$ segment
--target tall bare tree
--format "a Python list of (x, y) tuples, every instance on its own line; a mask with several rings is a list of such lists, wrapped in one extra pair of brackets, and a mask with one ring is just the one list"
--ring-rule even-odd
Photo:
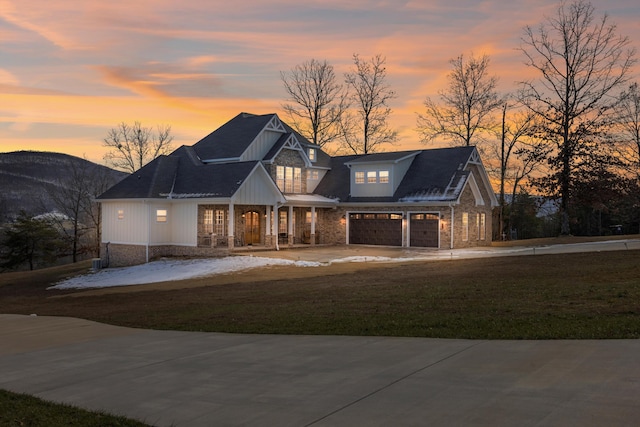
[(133, 125), (129, 125), (123, 122), (115, 128), (110, 129), (107, 136), (104, 140), (103, 145), (111, 149), (103, 158), (115, 168), (132, 173), (139, 169), (147, 163), (161, 155), (167, 154), (172, 151), (171, 143), (173, 139), (171, 135), (171, 127), (168, 125), (162, 126), (158, 126), (156, 130), (149, 127), (143, 127), (140, 122), (135, 121)]
[(358, 54), (353, 54), (354, 67), (352, 71), (345, 74), (346, 83), (352, 89), (351, 96), (355, 112), (343, 115), (342, 127), (343, 135), (343, 146), (346, 151), (358, 154), (365, 154), (377, 151), (381, 145), (395, 142), (397, 138), (397, 132), (389, 128), (387, 120), (392, 111), (389, 105), (390, 101), (396, 97), (395, 92), (391, 90), (386, 80), (387, 73), (386, 68), (386, 58), (379, 54), (373, 57), (370, 61), (362, 60)]
[(427, 96), (424, 104), (427, 112), (418, 115), (418, 130), (421, 134), (423, 142), (428, 143), (439, 137), (451, 141), (456, 145), (468, 146), (472, 144), (477, 144), (483, 140), (481, 134), (495, 130), (498, 122), (492, 114), (503, 105), (503, 100), (499, 95), (496, 88), (498, 82), (498, 78), (489, 74), (489, 65), (490, 61), (487, 55), (477, 58), (472, 55), (465, 61), (465, 56), (461, 55), (449, 61), (452, 69), (448, 75), (448, 88), (439, 91), (440, 103)]
[(302, 135), (321, 147), (331, 143), (341, 136), (340, 122), (344, 113), (349, 106), (348, 92), (344, 86), (337, 81), (334, 69), (326, 60), (320, 62), (314, 58), (301, 64), (297, 65), (288, 72), (281, 72), (281, 79), (289, 98), (282, 107), (289, 117), (293, 128)]
[(536, 156), (531, 155), (532, 151), (530, 147), (534, 125), (533, 114), (527, 111), (521, 111), (515, 106), (510, 106), (508, 102), (504, 102), (502, 109), (502, 117), (500, 131), (500, 145), (496, 147), (495, 157), (500, 162), (497, 172), (500, 184), (499, 197), (499, 226), (498, 230), (500, 234), (505, 232), (504, 212), (507, 205), (506, 186), (511, 183), (511, 196), (510, 203), (512, 203), (522, 183), (535, 169), (539, 160)]
[(570, 212), (573, 180), (577, 169), (582, 165), (597, 164), (598, 140), (607, 125), (616, 102), (614, 91), (628, 81), (630, 70), (635, 61), (635, 50), (629, 47), (629, 38), (617, 35), (616, 26), (610, 23), (607, 14), (596, 20), (593, 5), (583, 0), (576, 0), (570, 3), (562, 1), (554, 16), (549, 17), (537, 27), (526, 27), (520, 48), (526, 59), (525, 64), (538, 72), (538, 79), (521, 82), (520, 98), (524, 105), (532, 111), (541, 123), (538, 135), (554, 148), (546, 157), (552, 172), (544, 182), (549, 191), (559, 195), (561, 199), (561, 234), (570, 234)]
[(622, 159), (626, 161), (626, 164), (637, 177), (640, 177), (640, 90), (637, 82), (633, 82), (620, 96), (620, 101), (617, 108), (616, 125), (616, 137), (618, 150)]

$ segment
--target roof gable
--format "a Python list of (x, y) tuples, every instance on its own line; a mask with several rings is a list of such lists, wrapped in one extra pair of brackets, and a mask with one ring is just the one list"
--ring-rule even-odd
[(193, 148), (196, 152), (199, 158), (204, 162), (208, 162), (215, 161), (219, 162), (228, 161), (239, 161), (242, 155), (253, 143), (263, 130), (268, 130), (282, 133), (286, 130), (275, 114), (263, 115), (255, 115), (247, 113), (241, 113), (193, 145)]
[(295, 134), (291, 133), (286, 133), (280, 137), (278, 141), (274, 144), (270, 151), (264, 156), (263, 161), (266, 163), (272, 163), (278, 155), (283, 149), (287, 149), (299, 152), (304, 162), (306, 167), (310, 167), (312, 165), (309, 159), (305, 150), (298, 139)]

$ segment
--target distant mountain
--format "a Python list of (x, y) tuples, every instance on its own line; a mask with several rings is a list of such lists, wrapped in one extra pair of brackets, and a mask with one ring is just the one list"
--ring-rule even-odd
[(104, 178), (112, 185), (124, 178), (128, 174), (99, 165), (81, 158), (60, 153), (28, 151), (16, 151), (18, 152), (0, 153), (0, 222), (13, 219), (22, 209), (33, 216), (57, 210), (50, 194), (60, 187), (66, 185), (74, 171), (84, 171), (89, 175)]

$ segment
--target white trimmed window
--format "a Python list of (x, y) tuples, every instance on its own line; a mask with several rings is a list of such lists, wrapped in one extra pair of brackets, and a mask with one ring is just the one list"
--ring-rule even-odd
[(156, 212), (156, 221), (160, 223), (164, 223), (167, 222), (167, 210), (165, 209), (157, 209)]
[(213, 233), (213, 215), (214, 211), (211, 209), (206, 209), (205, 208), (203, 221), (204, 225), (204, 229), (206, 233)]
[(317, 170), (308, 169), (307, 172), (307, 179), (310, 180), (318, 180), (319, 178), (319, 171)]
[(479, 228), (480, 236), (480, 240), (485, 240), (486, 238), (486, 214), (481, 212), (480, 217), (480, 230)]
[(282, 192), (287, 193), (302, 193), (302, 169), (298, 167), (294, 167), (276, 166), (276, 183), (278, 187)]
[(308, 151), (308, 157), (310, 161), (315, 162), (316, 158), (316, 152), (315, 148), (309, 148)]
[(227, 235), (226, 231), (225, 210), (219, 209), (218, 208), (215, 212), (215, 217), (214, 230), (215, 234), (220, 235)]
[(367, 183), (377, 183), (377, 172), (375, 171), (368, 171), (367, 174)]
[(380, 171), (379, 172), (379, 182), (382, 183), (389, 183), (389, 171), (387, 170), (382, 170)]
[(469, 216), (468, 212), (463, 212), (462, 215), (462, 240), (464, 241), (468, 241), (469, 239)]
[(278, 230), (279, 234), (287, 234), (287, 217), (288, 215), (286, 211), (282, 210), (279, 211), (279, 215)]
[(363, 171), (356, 171), (355, 174), (355, 183), (358, 184), (364, 184), (365, 180), (365, 175)]
[(278, 187), (281, 191), (284, 191), (285, 175), (285, 170), (284, 166), (277, 166), (276, 173), (276, 183)]
[(119, 220), (123, 220), (124, 218), (124, 210), (120, 209), (117, 212), (117, 219)]

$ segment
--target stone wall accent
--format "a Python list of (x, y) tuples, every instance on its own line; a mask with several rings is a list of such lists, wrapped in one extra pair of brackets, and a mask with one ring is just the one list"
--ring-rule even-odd
[[(461, 197), (459, 204), (454, 206), (455, 211), (454, 216), (454, 248), (461, 248), (487, 246), (491, 246), (492, 226), (492, 207), (488, 204), (481, 206), (476, 206), (475, 198), (469, 186), (466, 186)], [(477, 219), (478, 215), (484, 213), (485, 215), (485, 238), (481, 241), (477, 225)], [(464, 212), (467, 212), (469, 216), (469, 233), (467, 242), (464, 239), (464, 233), (462, 217)]]
[(118, 267), (142, 264), (146, 262), (146, 246), (142, 245), (110, 244), (102, 243), (100, 251), (100, 259), (101, 257), (103, 267)]
[[(146, 246), (142, 245), (109, 244), (107, 254), (107, 246), (104, 242), (101, 246), (101, 258), (103, 267), (122, 267), (142, 264), (146, 262)], [(221, 257), (226, 256), (230, 253), (228, 248), (210, 248), (183, 246), (164, 245), (149, 246), (149, 261), (156, 260), (163, 257)]]
[(301, 167), (301, 193), (307, 193), (307, 177), (306, 166), (301, 154), (299, 151), (283, 148), (276, 157), (272, 165), (268, 169), (269, 172), (274, 183), (277, 183), (277, 166)]

